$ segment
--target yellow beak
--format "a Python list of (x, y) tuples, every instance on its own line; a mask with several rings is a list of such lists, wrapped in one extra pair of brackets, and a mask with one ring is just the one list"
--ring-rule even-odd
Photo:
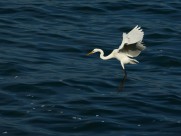
[(93, 54), (95, 52), (92, 51), (88, 53), (87, 56)]

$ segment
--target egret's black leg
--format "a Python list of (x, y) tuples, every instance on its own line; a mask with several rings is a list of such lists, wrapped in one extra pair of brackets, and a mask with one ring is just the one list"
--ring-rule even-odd
[(123, 69), (124, 75), (124, 76), (121, 82), (120, 81), (119, 91), (122, 91), (123, 90), (125, 81), (127, 77), (127, 74), (125, 69)]

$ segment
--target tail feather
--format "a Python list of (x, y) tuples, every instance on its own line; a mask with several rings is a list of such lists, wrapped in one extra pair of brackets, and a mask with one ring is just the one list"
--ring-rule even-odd
[(134, 59), (130, 59), (130, 64), (135, 64), (140, 63), (138, 61)]

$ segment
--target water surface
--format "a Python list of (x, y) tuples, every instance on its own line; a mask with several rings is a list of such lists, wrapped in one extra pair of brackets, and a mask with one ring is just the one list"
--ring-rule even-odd
[[(154, 0), (149, 2), (125, 0), (121, 1), (115, 0), (84, 1), (80, 0), (75, 1), (71, 0), (67, 1), (51, 0), (31, 0), (27, 1), (21, 0), (14, 1), (10, 0), (0, 1), (0, 107), (0, 135), (15, 136), (57, 136), (61, 135), (78, 136), (86, 136), (98, 135), (106, 136), (159, 135), (179, 135), (181, 131), (181, 99), (180, 86), (181, 50), (180, 46), (181, 32), (181, 23), (180, 19), (181, 11), (181, 2), (178, 0), (166, 1)], [(120, 82), (123, 76), (119, 62), (115, 60), (104, 61), (100, 60), (98, 54), (88, 57), (85, 54), (95, 48), (102, 48), (107, 56), (114, 49), (119, 47), (122, 37), (122, 32), (129, 32), (135, 25), (140, 25), (143, 29), (145, 33), (144, 42), (147, 48), (140, 56), (136, 58), (140, 63), (137, 65), (126, 65), (128, 76), (124, 90), (118, 94), (117, 90)]]

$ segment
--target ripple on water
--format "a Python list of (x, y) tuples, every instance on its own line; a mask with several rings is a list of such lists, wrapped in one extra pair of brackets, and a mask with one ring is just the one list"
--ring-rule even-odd
[[(15, 1), (10, 1), (6, 0), (1, 2), (0, 15), (0, 95), (0, 123), (0, 135), (36, 136), (79, 135), (79, 136), (90, 135), (176, 135), (180, 134), (181, 121), (180, 116), (181, 110), (180, 105), (181, 101), (180, 92), (180, 45), (180, 2), (175, 0), (173, 1), (165, 1), (159, 4), (160, 1), (102, 1), (63, 1), (39, 1), (31, 0), (27, 2), (23, 0)], [(102, 61), (97, 54), (88, 57), (85, 54), (94, 48), (102, 48), (106, 55), (119, 46), (122, 32), (127, 32), (136, 25), (141, 25), (145, 33), (144, 39), (147, 49), (138, 57), (139, 65), (127, 65), (126, 68), (128, 75), (123, 92), (117, 92), (117, 89), (123, 75), (118, 60)]]

